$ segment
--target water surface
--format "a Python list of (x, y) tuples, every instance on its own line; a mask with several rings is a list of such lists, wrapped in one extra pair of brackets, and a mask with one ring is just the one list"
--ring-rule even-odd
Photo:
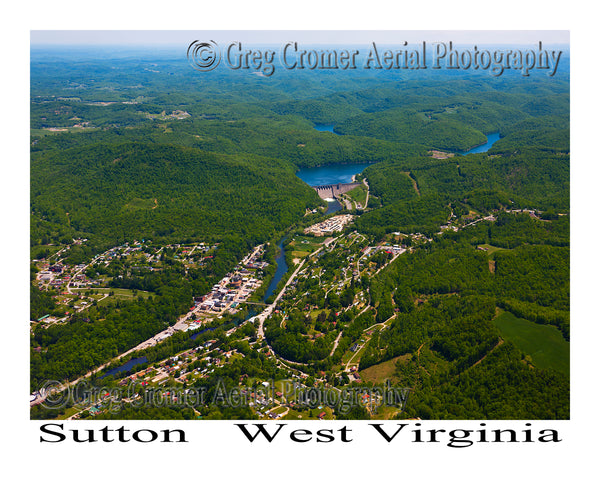
[(473, 153), (482, 153), (488, 151), (494, 143), (500, 139), (500, 133), (494, 133), (486, 136), (488, 141), (484, 144), (473, 148), (465, 152), (459, 153), (462, 155)]
[(285, 257), (285, 251), (283, 247), (283, 244), (287, 237), (284, 237), (277, 245), (278, 252), (276, 255), (275, 259), (277, 267), (274, 276), (269, 285), (261, 301), (264, 302), (270, 297), (283, 277), (288, 271), (288, 266)]
[(298, 177), (310, 186), (316, 186), (340, 183), (348, 183), (352, 182), (352, 177), (361, 172), (367, 167), (374, 163), (357, 163), (355, 164), (335, 164), (306, 168), (301, 168), (296, 174)]
[(135, 366), (139, 364), (147, 363), (147, 358), (144, 356), (140, 357), (131, 359), (124, 364), (118, 367), (113, 368), (101, 376), (100, 379), (110, 375), (114, 375), (118, 373), (124, 372), (128, 372), (130, 370)]
[(339, 135), (339, 134), (334, 131), (334, 124), (315, 124), (314, 128), (318, 131), (323, 132), (330, 132)]
[(328, 202), (328, 207), (326, 211), (325, 210), (325, 215), (327, 215), (338, 211), (342, 209), (343, 208), (340, 202), (336, 200), (335, 200), (331, 202)]

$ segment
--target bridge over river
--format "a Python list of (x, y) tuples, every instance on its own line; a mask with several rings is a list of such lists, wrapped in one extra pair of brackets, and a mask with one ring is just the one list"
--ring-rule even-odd
[(360, 185), (360, 182), (355, 182), (351, 183), (341, 183), (325, 185), (313, 186), (312, 188), (316, 190), (319, 195), (322, 199), (330, 198), (337, 199), (337, 195), (345, 193)]

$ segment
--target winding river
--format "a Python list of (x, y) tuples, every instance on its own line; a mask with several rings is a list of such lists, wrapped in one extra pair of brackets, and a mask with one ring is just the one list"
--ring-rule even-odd
[[(308, 185), (315, 186), (342, 183), (350, 183), (354, 175), (360, 173), (372, 163), (358, 163), (354, 164), (335, 164), (301, 169), (295, 174)], [(274, 275), (261, 301), (265, 302), (273, 293), (288, 270), (283, 244), (287, 237), (283, 237), (277, 245), (278, 251), (275, 258), (277, 267)], [(130, 360), (121, 366), (113, 368), (104, 374), (101, 378), (130, 370), (136, 365), (148, 362), (146, 357), (138, 357)], [(499, 133), (487, 135), (487, 142), (460, 154), (465, 155), (471, 153), (481, 153), (487, 151), (500, 137)], [(316, 124), (315, 130), (337, 134), (333, 130), (334, 124)], [(342, 209), (340, 202), (334, 201), (329, 203), (326, 215)], [(192, 339), (204, 332), (214, 330), (214, 328), (207, 328), (192, 335)], [(253, 309), (248, 314), (247, 319), (256, 314)]]
[[(313, 186), (325, 185), (339, 183), (348, 183), (352, 181), (353, 176), (360, 173), (372, 163), (357, 163), (355, 164), (335, 164), (306, 168), (302, 168), (295, 174), (308, 185)], [(275, 258), (277, 266), (275, 274), (270, 283), (261, 301), (264, 302), (271, 296), (288, 270), (288, 266), (286, 262), (283, 244), (286, 238), (285, 236), (277, 245), (278, 252)], [(487, 136), (487, 142), (483, 145), (475, 147), (461, 154), (486, 152), (500, 137), (498, 132)], [(329, 204), (326, 214), (332, 213), (341, 209), (342, 205), (338, 201), (334, 201)], [(333, 131), (334, 125), (316, 124), (315, 129), (319, 131), (336, 133)]]

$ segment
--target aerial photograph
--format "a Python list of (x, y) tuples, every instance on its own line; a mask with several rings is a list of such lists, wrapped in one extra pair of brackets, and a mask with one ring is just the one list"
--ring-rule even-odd
[(30, 31), (30, 201), (29, 344), (30, 420), (369, 420), (566, 420), (570, 418), (570, 59), (569, 31), (337, 31), (86, 31)]

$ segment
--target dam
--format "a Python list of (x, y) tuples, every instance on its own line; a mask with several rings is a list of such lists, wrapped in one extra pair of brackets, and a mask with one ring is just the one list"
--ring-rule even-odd
[(319, 196), (323, 199), (330, 198), (337, 199), (339, 195), (347, 192), (360, 185), (360, 182), (355, 182), (351, 183), (340, 183), (334, 184), (313, 186), (312, 188), (316, 190)]

